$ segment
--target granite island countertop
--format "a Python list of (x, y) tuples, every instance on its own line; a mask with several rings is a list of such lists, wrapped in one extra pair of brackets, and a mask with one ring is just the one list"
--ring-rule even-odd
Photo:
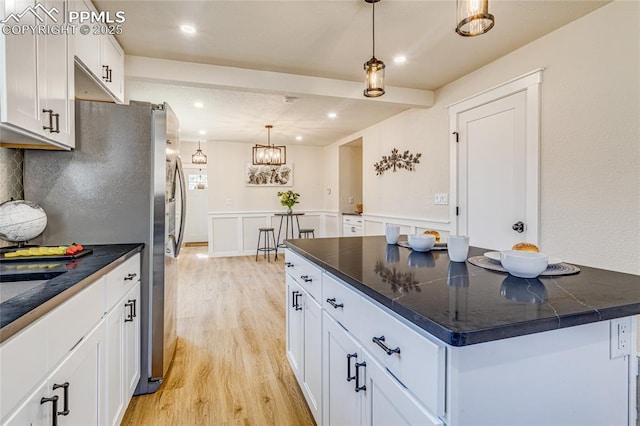
[[(423, 253), (395, 245), (387, 245), (384, 236), (325, 238), (285, 241), (289, 248), (444, 342), (453, 346), (463, 346), (633, 315), (640, 313), (640, 276), (581, 266), (579, 274), (531, 279), (516, 278), (506, 273), (490, 271), (468, 263), (450, 262), (446, 250)], [(490, 250), (472, 247), (468, 257), (481, 255)]]
[(92, 253), (74, 260), (48, 260), (0, 261), (0, 292), (3, 284), (10, 284), (10, 281), (22, 280), (26, 278), (39, 280), (47, 280), (27, 290), (7, 299), (0, 304), (0, 343), (7, 339), (74, 295), (116, 267), (135, 254), (141, 251), (145, 244), (112, 244), (110, 245), (90, 245), (84, 246), (86, 250), (92, 249)]

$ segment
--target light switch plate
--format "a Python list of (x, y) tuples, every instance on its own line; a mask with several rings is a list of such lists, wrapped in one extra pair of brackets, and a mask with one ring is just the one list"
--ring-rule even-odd
[(434, 203), (437, 205), (448, 205), (448, 193), (436, 193), (434, 196)]

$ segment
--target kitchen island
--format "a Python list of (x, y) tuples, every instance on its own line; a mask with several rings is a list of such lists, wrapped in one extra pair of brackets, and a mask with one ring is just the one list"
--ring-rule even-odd
[[(322, 308), (322, 367), (318, 370), (323, 378), (317, 411), (322, 424), (333, 424), (347, 394), (334, 398), (331, 391), (340, 387), (344, 377), (352, 377), (354, 364), (333, 356), (332, 351), (345, 333), (359, 345), (344, 352), (366, 357), (367, 368), (380, 364), (415, 404), (418, 421), (429, 418), (425, 423), (457, 425), (468, 424), (635, 424), (635, 315), (640, 313), (640, 277), (581, 266), (579, 274), (524, 280), (464, 263), (450, 262), (446, 251), (418, 252), (386, 243), (383, 236), (288, 241), (287, 263), (300, 264), (320, 272), (320, 276), (305, 272), (323, 291), (304, 286), (305, 280), (297, 280), (303, 303), (297, 298), (287, 305), (302, 306), (303, 313), (316, 301)], [(360, 392), (366, 424), (375, 424), (375, 395), (375, 383), (367, 383), (368, 391)], [(296, 266), (287, 267), (288, 277), (296, 282)], [(414, 334), (422, 339), (405, 339), (402, 346), (400, 333)], [(472, 247), (469, 256), (482, 255), (486, 250)], [(348, 369), (334, 376), (333, 369), (342, 369), (340, 362)], [(387, 325), (397, 323), (395, 337)], [(368, 380), (359, 379), (360, 384), (370, 381), (373, 374), (366, 373)], [(348, 307), (346, 300), (351, 300), (352, 314), (347, 315)], [(387, 404), (383, 412), (394, 412), (392, 405)], [(313, 379), (302, 383), (310, 390)], [(345, 382), (354, 391), (352, 380)], [(421, 354), (411, 354), (415, 347)], [(386, 394), (385, 401), (395, 400)]]

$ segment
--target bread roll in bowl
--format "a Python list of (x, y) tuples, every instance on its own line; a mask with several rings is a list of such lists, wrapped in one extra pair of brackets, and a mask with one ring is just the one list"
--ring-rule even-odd
[(513, 245), (512, 250), (526, 251), (535, 252), (539, 252), (539, 250), (537, 246), (531, 243), (524, 242), (520, 242)]
[(438, 231), (434, 230), (426, 230), (422, 233), (428, 235), (433, 235), (435, 238), (435, 242), (438, 243), (440, 242), (440, 235)]

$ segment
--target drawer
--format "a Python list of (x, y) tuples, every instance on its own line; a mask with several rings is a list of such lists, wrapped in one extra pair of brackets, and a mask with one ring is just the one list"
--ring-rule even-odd
[(47, 322), (47, 351), (48, 369), (52, 368), (84, 337), (102, 318), (104, 314), (105, 277), (102, 277), (52, 311), (45, 317)]
[(329, 274), (325, 273), (323, 277), (323, 291), (322, 306), (328, 314), (345, 328), (355, 335), (359, 333), (360, 301), (361, 297), (341, 282)]
[(345, 225), (354, 226), (358, 226), (362, 227), (363, 221), (362, 217), (356, 216), (343, 216), (343, 224)]
[(322, 295), (322, 271), (302, 257), (287, 249), (285, 252), (285, 271), (304, 289), (317, 301), (320, 303)]
[(113, 306), (126, 294), (134, 287), (135, 283), (139, 281), (141, 273), (140, 254), (136, 254), (117, 267), (106, 276), (107, 281), (106, 298), (106, 312), (110, 311)]
[[(412, 329), (384, 310), (363, 297), (361, 303), (361, 317), (359, 338), (363, 346), (407, 388), (423, 404), (438, 415), (444, 415), (445, 379), (445, 347), (437, 344)], [(382, 346), (386, 346), (389, 350), (385, 350)]]

